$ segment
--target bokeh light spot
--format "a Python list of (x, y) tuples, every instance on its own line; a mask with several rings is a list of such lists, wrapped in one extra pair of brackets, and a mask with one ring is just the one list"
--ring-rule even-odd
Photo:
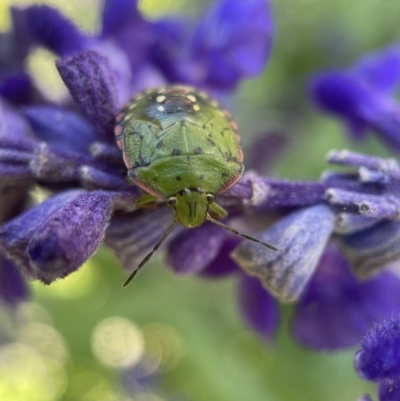
[(158, 369), (164, 372), (172, 369), (177, 365), (183, 354), (183, 346), (181, 337), (173, 327), (165, 324), (157, 323), (146, 326), (144, 329), (144, 333), (147, 363), (150, 369), (151, 365), (154, 370)]
[(141, 358), (144, 350), (144, 345), (143, 334), (137, 326), (127, 319), (119, 317), (113, 317), (104, 320), (97, 325), (93, 331), (91, 344), (93, 353), (100, 362), (106, 366), (116, 368), (126, 368), (135, 366)]
[(69, 357), (69, 353), (64, 339), (58, 331), (52, 327), (46, 324), (34, 322), (21, 327), (18, 333), (18, 339), (22, 342), (29, 345), (38, 351), (42, 356), (55, 361), (61, 364), (65, 364)]
[(25, 344), (14, 342), (16, 343), (9, 343), (0, 347), (0, 400), (15, 401), (23, 400), (36, 401), (50, 401), (59, 398), (66, 389), (67, 377), (65, 370), (62, 366), (50, 363), (33, 348)]

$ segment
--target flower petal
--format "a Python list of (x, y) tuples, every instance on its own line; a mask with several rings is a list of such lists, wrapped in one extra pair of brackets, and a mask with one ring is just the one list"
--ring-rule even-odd
[(48, 49), (61, 56), (67, 56), (84, 50), (88, 44), (89, 38), (80, 32), (76, 26), (56, 9), (46, 5), (33, 5), (25, 9), (27, 16), (26, 20), (30, 31), (36, 42), (48, 48)]
[(324, 205), (316, 205), (290, 214), (276, 223), (257, 237), (277, 247), (278, 251), (268, 250), (261, 245), (248, 241), (242, 242), (231, 255), (236, 262), (249, 274), (258, 277), (269, 290), (282, 301), (294, 301), (298, 299), (312, 275), (322, 254), (333, 229), (335, 217), (330, 208)]
[[(140, 210), (133, 213), (115, 213), (106, 234), (105, 243), (108, 246), (114, 251), (117, 257), (126, 270), (133, 271), (141, 261), (162, 236), (173, 221), (173, 215), (170, 209), (166, 207), (159, 206), (153, 210)], [(174, 231), (171, 235), (173, 237)]]
[(400, 49), (397, 45), (393, 45), (384, 50), (369, 54), (358, 62), (352, 69), (353, 74), (358, 76), (372, 86), (379, 90), (385, 91), (389, 91), (395, 88), (400, 82)]
[(39, 140), (44, 141), (53, 146), (72, 151), (83, 153), (88, 153), (89, 145), (97, 139), (93, 128), (90, 124), (77, 114), (54, 106), (32, 106), (24, 108), (24, 113)]
[(112, 200), (108, 193), (100, 191), (86, 192), (75, 190), (56, 195), (0, 227), (0, 249), (8, 257), (13, 259), (31, 276), (37, 278), (47, 284), (58, 278), (62, 278), (76, 270), (96, 251), (102, 240), (110, 217)]
[(5, 302), (10, 306), (14, 306), (18, 303), (28, 298), (29, 293), (29, 289), (26, 283), (19, 270), (11, 261), (4, 258), (0, 256), (0, 299)]
[(242, 275), (239, 285), (239, 303), (242, 314), (246, 322), (265, 339), (269, 341), (273, 339), (279, 324), (279, 309), (278, 304), (274, 298), (262, 287), (258, 279)]
[(239, 79), (246, 76), (257, 76), (265, 66), (271, 48), (273, 33), (273, 25), (270, 7), (269, 3), (263, 0), (220, 0), (212, 6), (197, 28), (193, 41), (193, 55), (197, 62), (206, 66), (207, 74), (206, 80), (207, 84), (231, 88), (236, 85)]
[(222, 278), (232, 274), (240, 271), (236, 263), (230, 258), (230, 254), (239, 244), (242, 240), (239, 238), (231, 236), (227, 236), (222, 244), (217, 256), (199, 273), (203, 277), (215, 279), (216, 278)]
[(115, 86), (115, 79), (113, 71), (110, 67), (107, 59), (95, 51), (89, 50), (71, 57), (59, 59), (56, 64), (61, 76), (76, 102), (78, 103), (82, 110), (93, 124), (104, 139), (109, 141), (113, 140), (112, 133), (118, 108), (118, 101)]
[(334, 350), (340, 348), (353, 346), (359, 342), (361, 338), (372, 326), (374, 322), (389, 318), (394, 313), (400, 313), (400, 281), (393, 273), (385, 272), (367, 281), (359, 282), (351, 273), (348, 261), (331, 245), (326, 250), (315, 273), (296, 308), (293, 320), (293, 328), (295, 337), (303, 344), (316, 349)]
[(129, 21), (131, 12), (137, 9), (137, 0), (105, 0), (102, 15), (102, 36), (105, 37), (117, 34), (127, 23)]
[(220, 228), (209, 222), (205, 222), (202, 226), (191, 229), (189, 231), (185, 230), (171, 241), (168, 248), (167, 257), (167, 262), (176, 273), (184, 275), (200, 272), (216, 258), (226, 236), (226, 233)]

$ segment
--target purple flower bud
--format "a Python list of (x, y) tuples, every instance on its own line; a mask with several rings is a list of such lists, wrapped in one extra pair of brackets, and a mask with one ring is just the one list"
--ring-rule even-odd
[(88, 50), (71, 57), (59, 59), (56, 64), (61, 76), (73, 97), (87, 117), (93, 124), (106, 141), (112, 141), (112, 133), (115, 122), (115, 118), (118, 108), (118, 101), (115, 85), (115, 77), (107, 59), (95, 51)]
[(335, 233), (344, 235), (348, 234), (352, 234), (366, 229), (371, 227), (380, 222), (380, 218), (371, 218), (360, 215), (347, 213), (339, 213), (336, 218), (335, 227)]
[(400, 258), (400, 222), (396, 221), (383, 221), (365, 230), (348, 235), (341, 236), (338, 240), (338, 243), (342, 252), (349, 260), (352, 266), (354, 273), (360, 278), (365, 278), (370, 276), (383, 268), (387, 264)]
[(279, 221), (258, 236), (261, 240), (272, 244), (277, 247), (279, 251), (270, 251), (261, 245), (248, 241), (243, 242), (232, 254), (233, 259), (249, 274), (258, 277), (269, 290), (282, 301), (294, 301), (299, 298), (315, 269), (327, 243), (334, 226), (335, 215), (329, 207), (321, 204), (300, 210), (290, 214)]
[(26, 19), (31, 34), (36, 42), (46, 47), (50, 50), (61, 56), (67, 56), (81, 51), (85, 49), (89, 42), (89, 38), (82, 34), (74, 24), (65, 17), (56, 9), (46, 5), (33, 5), (23, 10), (26, 14)]
[(361, 349), (356, 353), (355, 360), (355, 368), (360, 377), (373, 381), (377, 381), (383, 379), (400, 379), (400, 320), (398, 315), (397, 317), (377, 324), (364, 336), (361, 342)]
[(47, 284), (59, 278), (64, 277), (76, 270), (96, 251), (102, 240), (111, 214), (112, 199), (110, 195), (101, 191), (86, 192), (82, 191), (69, 191), (52, 197), (39, 205), (0, 227), (0, 249), (3, 254), (12, 259), (32, 277), (37, 278)]

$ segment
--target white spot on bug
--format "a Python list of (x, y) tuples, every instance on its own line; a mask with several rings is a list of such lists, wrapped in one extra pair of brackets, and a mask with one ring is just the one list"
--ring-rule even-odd
[(162, 111), (161, 112), (165, 110), (165, 107), (160, 105), (160, 106), (157, 107), (158, 111)]
[(161, 96), (157, 96), (156, 99), (157, 102), (159, 103), (163, 102), (166, 98), (166, 96), (162, 95)]
[(194, 103), (196, 103), (197, 100), (195, 96), (193, 95), (189, 95), (188, 94), (187, 99)]
[(195, 111), (199, 111), (200, 110), (200, 106), (196, 104), (194, 106), (193, 104), (193, 108)]

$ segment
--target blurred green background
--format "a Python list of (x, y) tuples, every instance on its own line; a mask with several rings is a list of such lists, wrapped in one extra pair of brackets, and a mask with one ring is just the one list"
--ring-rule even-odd
[[(161, 254), (154, 258), (131, 286), (122, 291), (121, 284), (126, 276), (111, 253), (104, 248), (76, 273), (50, 286), (32, 283), (32, 300), (22, 305), (15, 314), (0, 310), (0, 330), (9, 340), (0, 347), (0, 401), (161, 401), (165, 400), (222, 401), (355, 401), (363, 392), (375, 393), (375, 388), (359, 379), (353, 370), (354, 348), (345, 352), (321, 353), (305, 349), (294, 342), (290, 336), (291, 305), (283, 307), (281, 328), (274, 344), (266, 344), (245, 327), (238, 313), (235, 280), (210, 281), (195, 277), (176, 277), (163, 265)], [(363, 54), (391, 43), (400, 36), (400, 1), (393, 0), (274, 0), (276, 35), (271, 59), (263, 75), (257, 79), (242, 84), (230, 106), (239, 125), (246, 154), (257, 135), (266, 132), (278, 132), (290, 138), (288, 148), (269, 173), (277, 177), (316, 180), (325, 166), (324, 156), (330, 149), (344, 147), (381, 155), (388, 154), (373, 137), (361, 144), (349, 144), (338, 121), (321, 114), (313, 107), (307, 93), (307, 80), (312, 73), (324, 68), (348, 66)], [(60, 99), (66, 91), (56, 73), (52, 54), (39, 49), (29, 58), (29, 69), (36, 78), (38, 85), (54, 100)], [(54, 0), (46, 2), (55, 5), (87, 31), (94, 32), (98, 29), (99, 0), (71, 0), (67, 2)], [(209, 3), (193, 0), (142, 0), (139, 7), (151, 18), (169, 14), (197, 15)], [(8, 6), (33, 3), (29, 1), (0, 0), (0, 29), (6, 30), (9, 24)], [(134, 396), (121, 382), (129, 373), (141, 383), (153, 377), (150, 387), (135, 385)]]

